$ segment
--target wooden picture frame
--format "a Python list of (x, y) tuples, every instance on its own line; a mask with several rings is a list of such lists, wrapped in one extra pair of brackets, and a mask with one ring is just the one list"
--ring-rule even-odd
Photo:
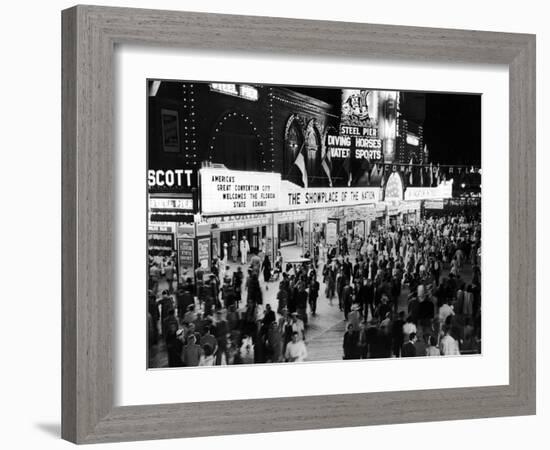
[[(78, 443), (87, 443), (358, 426), (395, 423), (535, 414), (535, 402), (535, 41), (534, 35), (381, 25), (87, 6), (76, 6), (62, 12), (62, 211), (62, 327), (62, 438)], [(510, 205), (509, 354), (509, 385), (496, 386), (231, 401), (113, 407), (113, 326), (114, 294), (113, 229), (114, 188), (112, 163), (115, 150), (113, 140), (113, 53), (116, 45), (127, 43), (189, 48), (317, 55), (328, 58), (367, 57), (420, 61), (504, 64), (509, 68)]]

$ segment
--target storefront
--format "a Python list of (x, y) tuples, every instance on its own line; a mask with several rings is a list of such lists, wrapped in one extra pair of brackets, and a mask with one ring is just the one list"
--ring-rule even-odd
[(194, 201), (190, 195), (183, 193), (167, 193), (150, 194), (148, 200), (148, 226), (147, 233), (149, 262), (162, 266), (170, 264), (177, 268), (178, 280), (186, 270), (193, 267), (193, 258), (185, 255), (181, 238), (181, 228), (187, 228), (194, 229), (193, 218)]
[(235, 244), (239, 244), (244, 236), (248, 242), (252, 252), (258, 252), (262, 250), (262, 239), (267, 246), (266, 240), (267, 228), (271, 223), (272, 219), (270, 214), (249, 214), (245, 215), (207, 217), (203, 219), (202, 224), (209, 225), (209, 231), (212, 239), (211, 250), (212, 257), (220, 258), (224, 258), (223, 250), (227, 243), (228, 253), (228, 257), (232, 258), (232, 248)]
[(148, 249), (150, 258), (158, 260), (159, 258), (171, 256), (175, 248), (175, 224), (167, 222), (152, 222), (148, 228)]
[(303, 233), (306, 221), (308, 221), (308, 216), (307, 212), (299, 211), (288, 211), (286, 212), (276, 213), (274, 216), (274, 223), (276, 224), (277, 230), (278, 243), (277, 244), (278, 248), (292, 245), (303, 246), (304, 241), (303, 237)]
[(421, 210), (421, 201), (403, 201), (399, 207), (401, 219), (401, 223), (405, 225), (413, 225), (419, 222), (420, 218)]

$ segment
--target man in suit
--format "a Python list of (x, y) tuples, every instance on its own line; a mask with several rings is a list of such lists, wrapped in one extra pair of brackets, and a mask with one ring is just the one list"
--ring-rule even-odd
[(416, 349), (415, 345), (416, 339), (416, 333), (412, 332), (414, 333), (410, 333), (409, 337), (409, 341), (403, 345), (401, 353), (403, 358), (404, 357), (415, 357), (416, 355)]
[(344, 278), (344, 286), (342, 290), (342, 304), (344, 311), (344, 315), (346, 322), (348, 319), (348, 315), (351, 310), (351, 308), (353, 301), (353, 288), (351, 287), (347, 278)]
[(355, 359), (359, 357), (358, 353), (357, 340), (357, 332), (353, 329), (353, 325), (349, 324), (346, 332), (343, 339), (343, 350), (344, 354), (343, 359), (347, 360), (350, 359)]

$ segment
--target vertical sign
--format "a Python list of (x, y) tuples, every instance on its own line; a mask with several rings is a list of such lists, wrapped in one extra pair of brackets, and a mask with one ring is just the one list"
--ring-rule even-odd
[(208, 270), (210, 269), (210, 238), (200, 238), (197, 242), (198, 251), (197, 251), (199, 263), (203, 269)]
[(303, 227), (303, 244), (304, 254), (305, 254), (311, 250), (310, 244), (310, 240), (311, 238), (309, 228)]
[(178, 238), (177, 241), (178, 254), (178, 258), (179, 276), (180, 280), (184, 278), (185, 272), (189, 269), (193, 270), (194, 262), (194, 246), (193, 239), (185, 238)]
[(337, 220), (335, 219), (328, 219), (326, 229), (326, 241), (327, 245), (331, 245), (332, 246), (336, 245), (338, 236), (337, 229)]
[(275, 256), (274, 258), (273, 249), (273, 241), (271, 237), (268, 237), (266, 240), (266, 252), (271, 262), (274, 264)]

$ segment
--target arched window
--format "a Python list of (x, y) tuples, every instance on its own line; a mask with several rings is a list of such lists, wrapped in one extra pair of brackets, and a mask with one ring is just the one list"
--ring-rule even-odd
[(314, 177), (319, 176), (320, 156), (320, 143), (316, 132), (312, 128), (307, 137), (306, 145), (307, 159), (307, 165), (308, 175)]
[(304, 140), (300, 125), (295, 116), (291, 116), (288, 121), (285, 132), (285, 145), (284, 166), (285, 168), (283, 178), (296, 184), (303, 185), (302, 174), (295, 164), (296, 159), (301, 150), (306, 160), (306, 168), (307, 166), (307, 155), (303, 148)]
[(298, 154), (298, 152), (301, 147), (301, 137), (297, 126), (294, 122), (290, 127), (287, 135), (286, 144), (290, 162), (293, 164)]
[(213, 132), (213, 136), (211, 140), (211, 161), (214, 163), (220, 163), (225, 165), (228, 169), (239, 170), (259, 171), (262, 169), (261, 154), (261, 142), (251, 123), (242, 114), (236, 113), (228, 113), (219, 122)]
[(307, 170), (311, 186), (329, 186), (329, 178), (322, 166), (323, 152), (323, 146), (320, 132), (317, 127), (317, 123), (315, 119), (312, 119), (308, 124), (306, 132), (306, 137), (305, 152), (307, 155)]

